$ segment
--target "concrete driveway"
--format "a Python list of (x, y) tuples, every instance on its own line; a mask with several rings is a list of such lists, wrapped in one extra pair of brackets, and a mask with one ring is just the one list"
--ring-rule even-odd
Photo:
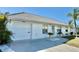
[(52, 38), (50, 39), (46, 38), (48, 39), (43, 39), (29, 40), (21, 40), (15, 41), (8, 45), (10, 48), (16, 52), (33, 52), (45, 49), (55, 46), (62, 44), (64, 44), (62, 43), (67, 41), (67, 39), (59, 38)]

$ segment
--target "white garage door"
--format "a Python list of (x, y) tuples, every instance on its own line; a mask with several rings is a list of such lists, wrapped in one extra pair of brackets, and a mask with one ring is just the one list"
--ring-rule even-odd
[(8, 24), (7, 28), (8, 26), (9, 29), (10, 30), (13, 32), (13, 36), (12, 39), (15, 40), (26, 40), (32, 38), (30, 37), (31, 35), (31, 27), (30, 23), (18, 22), (11, 22), (12, 23)]

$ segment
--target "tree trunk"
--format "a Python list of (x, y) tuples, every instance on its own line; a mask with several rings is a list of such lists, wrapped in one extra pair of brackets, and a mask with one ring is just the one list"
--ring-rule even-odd
[(77, 31), (76, 20), (74, 18), (74, 25), (75, 29), (76, 39), (77, 37)]

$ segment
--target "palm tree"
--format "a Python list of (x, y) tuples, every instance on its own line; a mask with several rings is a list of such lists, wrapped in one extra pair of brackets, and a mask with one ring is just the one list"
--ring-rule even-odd
[(11, 37), (10, 37), (12, 34), (12, 32), (8, 30), (6, 26), (8, 22), (7, 15), (6, 13), (1, 13), (0, 16), (0, 44), (5, 44), (10, 42), (11, 41)]
[(78, 20), (79, 12), (79, 10), (77, 9), (73, 9), (73, 13), (68, 13), (68, 17), (69, 15), (73, 20), (72, 19), (69, 23), (71, 24), (73, 22), (75, 30), (76, 36), (77, 38), (77, 27), (76, 20)]

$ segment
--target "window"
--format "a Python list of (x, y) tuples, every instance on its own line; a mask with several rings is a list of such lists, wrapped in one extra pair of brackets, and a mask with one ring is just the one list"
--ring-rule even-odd
[(47, 25), (43, 25), (42, 33), (44, 34), (48, 34), (48, 26)]
[(57, 34), (62, 34), (61, 29), (57, 29)]

